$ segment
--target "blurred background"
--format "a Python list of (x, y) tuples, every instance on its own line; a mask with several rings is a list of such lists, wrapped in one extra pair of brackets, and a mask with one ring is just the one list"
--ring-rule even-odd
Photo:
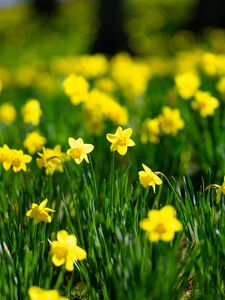
[(48, 59), (53, 56), (80, 54), (94, 52), (102, 52), (111, 55), (124, 50), (137, 55), (166, 54), (173, 51), (175, 46), (186, 48), (194, 43), (196, 38), (191, 32), (204, 32), (203, 28), (214, 27), (224, 28), (225, 16), (225, 1), (219, 0), (103, 0), (0, 0), (0, 63), (16, 65), (21, 62), (29, 62), (36, 57)]
[(225, 1), (219, 0), (94, 0), (0, 0), (0, 77), (5, 87), (8, 85), (19, 81), (19, 86), (26, 86), (33, 77), (35, 68), (37, 77), (38, 69), (42, 73), (41, 80), (37, 79), (39, 85), (43, 83), (50, 87), (49, 76), (44, 76), (52, 70), (56, 71), (63, 68), (62, 65), (72, 57), (83, 54), (102, 53), (111, 56), (120, 51), (127, 51), (133, 55), (144, 57), (164, 57), (173, 56), (175, 51), (195, 49), (198, 43), (204, 41), (205, 50), (211, 49), (218, 52), (223, 52), (225, 48), (225, 37), (223, 29), (225, 20)]

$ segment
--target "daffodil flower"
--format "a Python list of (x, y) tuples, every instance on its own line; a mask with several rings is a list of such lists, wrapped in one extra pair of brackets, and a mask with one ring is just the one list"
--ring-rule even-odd
[(217, 98), (213, 97), (209, 92), (201, 91), (197, 91), (195, 94), (195, 100), (192, 104), (192, 108), (196, 110), (199, 110), (201, 117), (205, 118), (205, 117), (214, 115), (216, 109), (219, 107), (220, 103)]
[(142, 164), (144, 171), (140, 171), (138, 174), (139, 174), (139, 179), (142, 186), (146, 188), (147, 187), (151, 185), (155, 194), (155, 191), (156, 185), (160, 185), (162, 184), (162, 180), (148, 167), (146, 165)]
[(39, 204), (33, 203), (31, 208), (28, 212), (27, 210), (26, 216), (34, 219), (34, 224), (38, 224), (38, 223), (43, 221), (49, 223), (50, 223), (52, 219), (50, 215), (49, 216), (49, 212), (55, 212), (55, 210), (46, 207), (48, 200), (47, 198)]
[(63, 83), (64, 89), (66, 94), (70, 97), (72, 104), (76, 105), (86, 100), (88, 96), (89, 84), (84, 77), (80, 76), (77, 76), (73, 74), (71, 74), (65, 79)]
[(224, 180), (222, 185), (218, 187), (220, 188), (217, 190), (216, 200), (216, 203), (219, 203), (222, 195), (223, 193), (225, 196), (225, 177), (224, 175)]
[(84, 142), (82, 138), (78, 138), (77, 140), (71, 137), (68, 140), (69, 146), (71, 147), (67, 152), (68, 155), (78, 164), (79, 164), (84, 160), (88, 163), (89, 163), (88, 156), (86, 155), (93, 151), (94, 147), (92, 144), (84, 144)]
[(61, 146), (59, 145), (57, 145), (53, 148), (55, 149), (47, 148), (43, 147), (43, 153), (39, 153), (38, 151), (38, 155), (41, 157), (36, 159), (37, 164), (39, 168), (46, 168), (46, 175), (53, 175), (55, 171), (62, 172), (63, 172), (63, 162), (68, 159), (68, 157), (65, 153), (61, 152)]
[(31, 300), (68, 300), (68, 298), (60, 296), (58, 291), (56, 290), (45, 290), (39, 287), (35, 286), (31, 286), (28, 291), (28, 292), (30, 299)]
[(180, 74), (177, 74), (175, 77), (175, 82), (178, 92), (179, 95), (185, 100), (187, 100), (191, 98), (197, 90), (199, 87), (201, 82), (199, 76), (194, 72), (191, 71)]
[(25, 154), (24, 155), (22, 150), (16, 150), (12, 149), (11, 165), (12, 165), (14, 173), (15, 172), (19, 172), (20, 170), (27, 171), (27, 168), (26, 163), (29, 163), (32, 159), (33, 158), (29, 155)]
[(11, 166), (13, 167), (13, 171), (15, 172), (19, 172), (20, 170), (27, 171), (27, 167), (26, 164), (30, 162), (32, 159), (32, 157), (30, 155), (24, 154), (22, 150), (11, 149), (6, 145), (2, 146), (4, 147), (0, 147), (0, 163), (2, 163), (5, 170), (9, 170)]
[(185, 125), (185, 124), (182, 118), (181, 117), (179, 109), (173, 109), (167, 106), (164, 106), (162, 110), (162, 114), (158, 117), (159, 119), (160, 127), (163, 134), (167, 135), (172, 134), (170, 135), (176, 136), (179, 130), (183, 129)]
[(134, 142), (130, 137), (132, 133), (132, 129), (130, 128), (128, 128), (124, 130), (120, 127), (118, 127), (114, 135), (109, 133), (106, 136), (107, 140), (111, 143), (112, 143), (110, 147), (110, 151), (117, 151), (120, 155), (124, 156), (127, 152), (127, 148), (130, 147), (135, 146), (135, 144)]
[[(16, 110), (14, 106), (12, 104), (5, 102), (0, 107), (0, 119), (4, 124), (9, 125), (15, 120), (16, 116)], [(0, 91), (1, 93), (1, 88)]]
[(26, 123), (30, 123), (35, 126), (39, 125), (41, 116), (42, 116), (42, 111), (40, 106), (40, 102), (38, 100), (34, 99), (29, 99), (22, 108), (21, 112), (23, 117), (24, 122)]
[(175, 232), (181, 231), (182, 230), (182, 226), (181, 222), (177, 219), (176, 220), (175, 214), (176, 212), (173, 206), (169, 205), (167, 205), (162, 208), (158, 210), (153, 209), (148, 212), (148, 217), (140, 221), (139, 225), (143, 230), (147, 231), (149, 240), (152, 242), (157, 242), (160, 240), (167, 242), (169, 242), (174, 239)]
[(86, 258), (87, 255), (85, 249), (84, 251), (81, 247), (77, 246), (77, 239), (75, 235), (69, 235), (67, 231), (66, 230), (62, 230), (57, 233), (57, 241), (53, 241), (51, 244), (51, 247), (52, 261), (55, 266), (60, 266), (64, 264), (67, 271), (73, 271), (74, 267), (74, 261), (78, 260), (82, 260)]
[(215, 188), (217, 189), (216, 194), (216, 203), (218, 204), (220, 202), (222, 195), (225, 195), (225, 177), (224, 175), (224, 180), (222, 185), (215, 184), (211, 184), (206, 187), (205, 190), (207, 190), (211, 188)]
[(24, 147), (27, 148), (29, 153), (32, 154), (37, 153), (35, 152), (40, 151), (46, 142), (46, 138), (40, 135), (41, 134), (37, 131), (33, 131), (29, 133), (28, 133), (23, 143)]

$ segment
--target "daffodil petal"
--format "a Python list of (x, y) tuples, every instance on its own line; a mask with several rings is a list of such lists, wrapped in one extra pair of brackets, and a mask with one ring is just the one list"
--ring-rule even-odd
[(52, 261), (55, 266), (60, 266), (64, 264), (65, 262), (65, 258), (64, 257), (60, 258), (59, 258), (55, 255), (52, 256)]
[(70, 137), (68, 140), (69, 145), (71, 148), (75, 148), (77, 146), (77, 142), (74, 138)]
[(60, 230), (57, 234), (57, 240), (60, 242), (65, 242), (68, 236), (68, 234), (66, 230)]

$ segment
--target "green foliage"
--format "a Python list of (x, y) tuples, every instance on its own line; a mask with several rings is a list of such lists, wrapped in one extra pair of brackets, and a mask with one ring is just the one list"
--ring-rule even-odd
[[(79, 166), (72, 160), (64, 162), (64, 172), (47, 176), (44, 169), (39, 170), (35, 161), (39, 154), (34, 155), (27, 172), (15, 173), (0, 166), (0, 300), (28, 300), (28, 290), (33, 284), (45, 289), (58, 289), (62, 295), (71, 299), (95, 300), (104, 299), (223, 299), (225, 294), (225, 217), (225, 203), (223, 194), (220, 202), (216, 204), (216, 189), (206, 187), (222, 184), (222, 179), (225, 173), (225, 141), (224, 124), (225, 107), (222, 94), (216, 89), (216, 84), (223, 74), (217, 73), (211, 76), (203, 71), (201, 56), (196, 67), (201, 79), (201, 90), (209, 91), (220, 100), (220, 106), (211, 117), (203, 118), (191, 107), (194, 97), (186, 101), (180, 98), (174, 84), (174, 77), (181, 52), (174, 52), (173, 57), (159, 58), (166, 70), (160, 74), (150, 58), (144, 61), (145, 65), (150, 65), (151, 77), (147, 83), (146, 92), (140, 95), (132, 94), (130, 86), (125, 90), (118, 86), (114, 96), (118, 103), (126, 107), (130, 119), (126, 127), (133, 127), (132, 138), (136, 144), (125, 156), (109, 152), (110, 145), (106, 138), (106, 133), (113, 132), (118, 124), (108, 119), (104, 120), (102, 131), (93, 133), (94, 126), (88, 126), (90, 116), (82, 104), (73, 106), (63, 90), (62, 83), (70, 71), (74, 72), (81, 57), (73, 56), (87, 51), (94, 37), (91, 26), (96, 20), (87, 1), (75, 1), (62, 7), (60, 16), (53, 20), (50, 28), (43, 28), (39, 21), (33, 23), (24, 6), (0, 13), (0, 42), (6, 46), (0, 48), (0, 80), (3, 84), (0, 101), (13, 103), (17, 113), (16, 120), (8, 126), (0, 119), (0, 146), (6, 144), (11, 148), (24, 149), (23, 142), (27, 133), (37, 129), (47, 138), (46, 148), (60, 144), (64, 153), (69, 147), (67, 141), (69, 137), (82, 137), (85, 142), (94, 144), (95, 149), (89, 156), (89, 165), (84, 161)], [(150, 242), (147, 235), (139, 226), (140, 221), (146, 218), (149, 210), (161, 208), (172, 203), (184, 228), (176, 234), (174, 240), (168, 243), (160, 241), (156, 243)], [(58, 231), (64, 229), (77, 236), (78, 245), (87, 251), (87, 259), (76, 263), (74, 271), (69, 273), (64, 267), (55, 267), (51, 260), (50, 246)], [(179, 110), (186, 126), (175, 135), (161, 135), (158, 143), (148, 142), (144, 145), (141, 141), (143, 122), (148, 118), (156, 118), (165, 106)], [(47, 206), (55, 209), (51, 223), (33, 224), (26, 214), (33, 203), (41, 203), (47, 197), (49, 201)], [(21, 109), (27, 99), (35, 97), (39, 100), (43, 114), (38, 127), (23, 122)], [(158, 173), (164, 183), (156, 188), (156, 193), (150, 188), (144, 189), (137, 180), (142, 162)], [(99, 76), (88, 78), (91, 88), (96, 87), (99, 78), (111, 78), (111, 72)], [(171, 9), (171, 1), (159, 1), (159, 10)], [(179, 20), (174, 20), (168, 31), (173, 30)], [(164, 24), (154, 23), (164, 30), (167, 18)], [(76, 8), (76, 19), (72, 8)], [(114, 77), (114, 84), (119, 84)]]

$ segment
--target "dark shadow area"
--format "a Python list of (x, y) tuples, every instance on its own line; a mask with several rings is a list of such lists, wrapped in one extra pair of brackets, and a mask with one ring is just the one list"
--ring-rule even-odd
[(191, 18), (190, 22), (185, 29), (190, 30), (194, 32), (197, 32), (207, 27), (216, 27), (225, 28), (225, 1), (223, 0), (199, 0)]
[(109, 55), (113, 55), (121, 51), (126, 51), (130, 53), (132, 52), (128, 44), (128, 40), (123, 28), (125, 15), (124, 12), (124, 4), (122, 0), (101, 0), (99, 4), (99, 11), (98, 15), (100, 23), (100, 25), (97, 36), (92, 49), (92, 53), (103, 53)]
[(32, 2), (32, 6), (34, 10), (39, 16), (44, 17), (44, 18), (53, 16), (57, 13), (59, 6), (59, 2), (55, 0), (33, 0)]

